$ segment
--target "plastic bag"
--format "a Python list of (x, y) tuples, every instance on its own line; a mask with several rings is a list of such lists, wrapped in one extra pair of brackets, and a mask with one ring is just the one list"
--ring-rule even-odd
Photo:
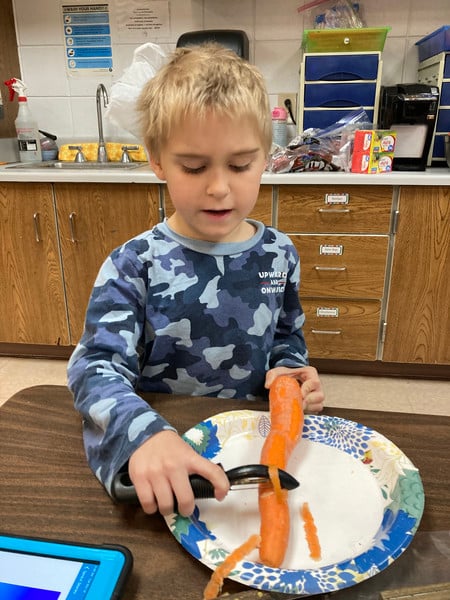
[(151, 79), (167, 60), (166, 55), (159, 45), (151, 43), (146, 43), (135, 49), (132, 62), (124, 71), (121, 77), (111, 86), (110, 99), (105, 114), (106, 118), (123, 129), (129, 132), (137, 138), (141, 138), (140, 121), (139, 116), (136, 110), (136, 102), (145, 84)]
[(353, 146), (354, 131), (358, 129), (373, 128), (366, 112), (362, 109), (353, 111), (334, 124), (324, 129), (308, 129), (291, 141), (286, 148), (273, 146), (268, 162), (267, 171), (274, 173), (280, 173), (310, 171), (350, 171)]
[(298, 13), (306, 11), (311, 12), (312, 27), (315, 29), (355, 28), (361, 28), (366, 26), (360, 15), (360, 7), (358, 2), (354, 2), (350, 0), (314, 0), (297, 9)]

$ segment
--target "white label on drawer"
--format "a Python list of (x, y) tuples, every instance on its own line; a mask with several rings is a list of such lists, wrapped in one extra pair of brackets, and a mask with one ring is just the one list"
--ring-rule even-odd
[(335, 307), (317, 307), (316, 312), (316, 316), (319, 317), (338, 317), (339, 315), (339, 308)]
[(344, 247), (341, 245), (321, 244), (319, 250), (320, 255), (342, 255)]
[(347, 193), (342, 193), (340, 194), (325, 194), (325, 204), (329, 205), (340, 204), (348, 204), (349, 202), (349, 194)]

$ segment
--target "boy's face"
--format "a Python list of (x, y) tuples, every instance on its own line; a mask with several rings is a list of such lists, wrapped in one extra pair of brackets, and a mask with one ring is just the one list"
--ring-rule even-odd
[(159, 159), (149, 161), (158, 178), (166, 180), (175, 211), (168, 221), (174, 231), (187, 237), (214, 242), (234, 242), (248, 240), (254, 233), (253, 227), (244, 220), (254, 207), (258, 196), (261, 176), (265, 168), (266, 158), (260, 137), (248, 119), (235, 120), (211, 114), (203, 121), (190, 116), (171, 136), (161, 151)]

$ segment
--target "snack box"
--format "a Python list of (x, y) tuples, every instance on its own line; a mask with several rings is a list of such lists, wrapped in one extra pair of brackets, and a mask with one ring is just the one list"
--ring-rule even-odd
[(392, 171), (396, 138), (396, 132), (389, 130), (357, 130), (355, 133), (352, 157), (352, 162), (351, 171), (357, 173), (379, 174)]

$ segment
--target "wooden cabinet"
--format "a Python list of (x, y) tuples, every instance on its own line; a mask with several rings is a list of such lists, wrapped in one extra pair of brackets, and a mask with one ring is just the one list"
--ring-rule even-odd
[(55, 183), (54, 187), (56, 203), (57, 220), (59, 231), (67, 307), (70, 329), (70, 344), (76, 344), (82, 334), (86, 308), (98, 270), (105, 259), (113, 249), (138, 234), (152, 227), (158, 222), (159, 190), (158, 185), (81, 183), (76, 185), (70, 183)]
[(375, 360), (377, 356), (389, 244), (393, 192), (390, 186), (370, 187), (362, 186), (286, 186), (278, 187), (278, 227), (290, 235), (300, 255), (301, 279), (300, 295), (306, 319), (304, 332), (311, 357), (362, 360)]
[(395, 244), (389, 300), (386, 323), (386, 334), (383, 352), (383, 361), (450, 365), (450, 187), (401, 187), (399, 203), (398, 227)]
[(5, 183), (0, 184), (0, 321), (0, 342), (7, 343), (62, 345), (69, 345), (69, 332), (64, 297), (64, 292), (55, 219), (52, 186), (46, 183)]
[[(387, 185), (267, 185), (262, 185), (257, 203), (250, 216), (287, 233), (297, 247), (301, 263), (301, 299), (306, 318), (304, 330), (311, 358), (328, 365), (339, 363), (344, 367), (382, 374), (415, 374), (421, 367), (441, 373), (450, 362), (450, 186), (404, 186), (397, 188)], [(0, 187), (0, 345), (3, 352), (10, 353), (12, 345), (29, 348), (23, 354), (33, 354), (33, 346), (49, 347), (47, 354), (61, 356), (64, 348), (76, 344), (82, 333), (87, 303), (99, 268), (112, 249), (157, 223), (164, 211), (168, 217), (174, 211), (164, 184), (40, 183), (2, 182)]]

